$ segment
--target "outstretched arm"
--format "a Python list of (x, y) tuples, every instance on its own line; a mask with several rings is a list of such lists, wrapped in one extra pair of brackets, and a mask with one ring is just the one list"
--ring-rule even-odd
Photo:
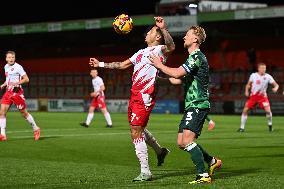
[(160, 28), (163, 35), (164, 36), (165, 46), (162, 47), (162, 51), (164, 54), (168, 54), (175, 50), (175, 45), (173, 39), (168, 31), (166, 27), (166, 24), (163, 18), (161, 17), (155, 17), (156, 25), (157, 26)]
[(171, 77), (178, 79), (179, 78), (186, 75), (187, 74), (184, 68), (182, 67), (174, 68), (168, 67), (163, 64), (160, 59), (157, 55), (151, 54), (148, 59), (151, 61), (152, 65), (156, 66), (155, 67)]
[(132, 64), (130, 60), (128, 59), (122, 62), (115, 62), (107, 63), (98, 61), (96, 58), (90, 58), (89, 65), (90, 63), (90, 66), (97, 68), (97, 67), (101, 67), (111, 69), (125, 69), (131, 66)]
[(155, 81), (169, 82), (174, 85), (178, 85), (182, 84), (182, 79), (178, 79), (171, 77), (162, 77), (158, 75), (157, 78), (157, 80)]

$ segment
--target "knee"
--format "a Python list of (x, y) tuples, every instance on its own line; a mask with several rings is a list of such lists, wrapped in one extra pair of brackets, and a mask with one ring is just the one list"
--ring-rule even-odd
[(131, 135), (133, 139), (142, 137), (142, 128), (138, 126), (131, 126)]
[(2, 118), (6, 117), (6, 112), (2, 110), (0, 110), (0, 118)]
[(132, 138), (138, 138), (142, 136), (139, 132), (135, 131), (131, 131), (131, 134)]
[(266, 112), (266, 116), (268, 117), (272, 117), (272, 112), (268, 112), (270, 111)]
[(247, 116), (248, 112), (247, 108), (246, 110), (245, 108), (242, 113), (242, 115)]
[(29, 113), (25, 111), (21, 111), (21, 115), (25, 118), (27, 118), (29, 114)]

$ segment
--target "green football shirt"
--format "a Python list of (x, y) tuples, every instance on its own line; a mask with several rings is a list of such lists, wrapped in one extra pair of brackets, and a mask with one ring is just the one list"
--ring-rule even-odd
[(183, 81), (185, 97), (185, 110), (186, 110), (191, 107), (192, 108), (197, 108), (201, 109), (210, 108), (209, 95), (208, 89), (209, 85), (209, 67), (208, 62), (205, 56), (200, 50), (199, 48), (191, 53), (186, 61), (182, 66), (185, 70), (188, 73), (184, 76)]

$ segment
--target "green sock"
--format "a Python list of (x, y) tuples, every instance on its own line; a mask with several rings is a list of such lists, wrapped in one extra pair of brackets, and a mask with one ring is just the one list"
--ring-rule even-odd
[(209, 116), (206, 116), (206, 120), (209, 122), (211, 120)]
[(213, 158), (213, 157), (208, 154), (198, 143), (197, 145), (201, 151), (203, 155), (204, 159), (205, 162), (210, 165)]
[(204, 165), (204, 159), (203, 154), (199, 147), (198, 147), (196, 143), (192, 143), (186, 147), (185, 150), (191, 154), (191, 158), (193, 162), (193, 163), (197, 169), (198, 174), (200, 174), (207, 173), (207, 172)]

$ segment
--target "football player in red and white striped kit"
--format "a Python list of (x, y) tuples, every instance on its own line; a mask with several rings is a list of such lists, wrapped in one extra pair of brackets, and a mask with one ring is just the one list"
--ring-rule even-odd
[(246, 101), (246, 103), (242, 113), (241, 120), (241, 124), (239, 130), (238, 128), (238, 132), (244, 132), (245, 126), (246, 120), (247, 122), (248, 112), (249, 110), (254, 108), (256, 104), (262, 109), (264, 109), (266, 113), (266, 118), (267, 116), (269, 130), (271, 133), (272, 129), (272, 114), (269, 101), (268, 99), (267, 92), (268, 84), (272, 84), (272, 90), (275, 94), (278, 90), (279, 86), (273, 78), (272, 76), (266, 73), (266, 65), (263, 63), (259, 63), (258, 66), (258, 72), (252, 73), (250, 76), (248, 83), (246, 84), (245, 91), (245, 96), (250, 98)]
[(5, 141), (7, 140), (6, 131), (6, 116), (7, 112), (12, 104), (15, 104), (17, 108), (18, 108), (22, 115), (32, 127), (34, 132), (34, 138), (35, 140), (39, 140), (40, 136), (40, 129), (35, 122), (32, 116), (27, 110), (24, 94), (24, 92), (21, 86), (21, 85), (29, 82), (29, 79), (27, 75), (22, 66), (15, 62), (15, 55), (16, 55), (14, 51), (7, 51), (6, 56), (6, 61), (7, 63), (4, 68), (5, 69), (6, 81), (1, 85), (1, 89), (4, 89), (6, 86), (6, 91), (3, 96), (1, 100), (0, 119), (0, 129), (1, 127), (0, 141)]
[(90, 65), (94, 67), (102, 67), (112, 69), (126, 69), (133, 65), (134, 69), (132, 77), (132, 82), (131, 95), (128, 110), (128, 119), (130, 126), (133, 143), (135, 147), (135, 151), (141, 167), (141, 172), (139, 176), (133, 179), (133, 181), (145, 181), (153, 179), (149, 168), (147, 147), (146, 143), (153, 147), (157, 154), (158, 159), (159, 161), (159, 154), (163, 155), (161, 159), (168, 153), (167, 149), (159, 147), (155, 139), (146, 128), (150, 114), (155, 104), (155, 82), (158, 74), (158, 70), (150, 64), (149, 55), (153, 53), (160, 57), (160, 58), (164, 63), (166, 61), (166, 57), (176, 48), (172, 38), (166, 28), (165, 20), (161, 17), (155, 17), (155, 24), (147, 34), (144, 41), (147, 43), (147, 47), (138, 51), (130, 58), (122, 62), (114, 62), (108, 63), (100, 62), (95, 58), (90, 58)]
[(98, 72), (96, 69), (92, 69), (90, 72), (90, 74), (92, 78), (93, 92), (89, 95), (93, 98), (92, 99), (89, 109), (89, 110), (86, 121), (79, 124), (84, 127), (89, 127), (92, 120), (94, 116), (94, 112), (96, 108), (99, 108), (103, 114), (107, 123), (107, 127), (110, 128), (112, 128), (112, 122), (110, 114), (107, 109), (105, 101), (105, 93), (104, 95), (105, 86), (102, 78), (98, 76)]

